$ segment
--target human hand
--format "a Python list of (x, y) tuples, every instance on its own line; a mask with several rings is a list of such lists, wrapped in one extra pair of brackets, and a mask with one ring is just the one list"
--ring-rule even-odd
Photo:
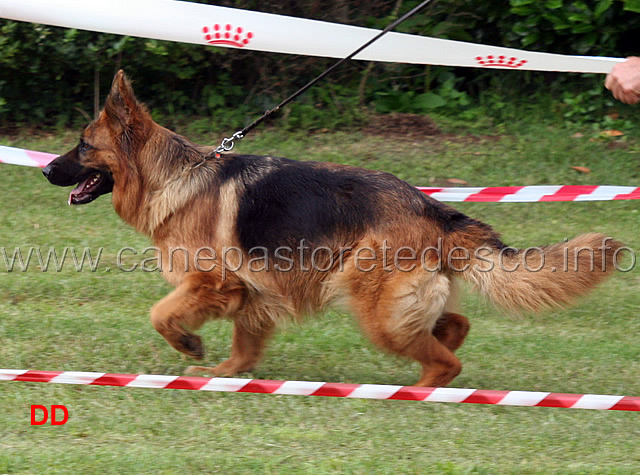
[(616, 64), (605, 80), (605, 87), (612, 91), (614, 97), (623, 102), (629, 104), (635, 104), (640, 102), (640, 57), (629, 57), (623, 62)]

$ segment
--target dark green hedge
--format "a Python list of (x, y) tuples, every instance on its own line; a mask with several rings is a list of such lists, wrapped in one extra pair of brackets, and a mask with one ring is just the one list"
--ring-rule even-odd
[[(160, 116), (215, 116), (234, 125), (271, 106), (325, 68), (332, 60), (172, 43), (0, 20), (0, 125), (27, 124), (63, 125), (85, 120), (93, 115), (96, 99), (103, 99), (115, 69), (122, 68), (135, 80), (137, 92)], [(640, 0), (599, 0), (595, 1), (531, 0), (435, 0), (425, 11), (402, 25), (400, 31), (431, 36), (560, 53), (617, 56), (640, 53)], [(397, 110), (422, 111), (440, 107), (463, 107), (488, 89), (516, 94), (562, 86), (571, 76), (532, 73), (353, 62), (342, 68), (301, 100), (289, 119), (308, 127), (317, 117), (330, 122), (326, 126), (338, 125), (363, 105), (375, 106), (381, 112)], [(419, 2), (396, 0), (239, 0), (199, 2), (379, 28)]]

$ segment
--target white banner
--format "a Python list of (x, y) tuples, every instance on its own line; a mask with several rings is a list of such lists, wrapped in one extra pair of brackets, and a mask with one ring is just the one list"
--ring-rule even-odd
[[(0, 18), (116, 34), (187, 43), (291, 54), (339, 58), (345, 57), (379, 33), (379, 30), (201, 4), (169, 0), (0, 0)], [(527, 51), (396, 33), (391, 32), (384, 36), (354, 58), (360, 60), (488, 68), (573, 72), (608, 73), (619, 58), (572, 56)]]

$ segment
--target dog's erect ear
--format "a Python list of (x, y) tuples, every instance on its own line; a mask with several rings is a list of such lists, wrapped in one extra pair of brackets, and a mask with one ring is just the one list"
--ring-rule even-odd
[(115, 75), (110, 92), (105, 103), (104, 112), (109, 122), (116, 132), (123, 132), (131, 129), (134, 125), (140, 123), (150, 116), (143, 105), (137, 101), (130, 83), (123, 71), (119, 70)]

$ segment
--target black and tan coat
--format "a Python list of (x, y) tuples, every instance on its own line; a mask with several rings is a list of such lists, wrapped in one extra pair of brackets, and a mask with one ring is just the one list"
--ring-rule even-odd
[[(151, 239), (162, 255), (163, 275), (176, 289), (151, 308), (151, 323), (174, 348), (199, 360), (205, 355), (201, 338), (193, 333), (208, 319), (225, 317), (234, 320), (231, 358), (213, 368), (202, 368), (216, 375), (232, 375), (256, 367), (268, 338), (281, 319), (309, 316), (332, 304), (346, 307), (358, 320), (364, 332), (382, 349), (417, 360), (423, 367), (418, 386), (447, 385), (462, 369), (454, 352), (463, 342), (469, 329), (468, 319), (456, 312), (456, 277), (468, 280), (493, 301), (509, 309), (538, 310), (568, 303), (598, 283), (613, 267), (613, 254), (622, 244), (592, 233), (529, 253), (506, 247), (491, 227), (429, 197), (390, 174), (330, 163), (302, 162), (282, 158), (231, 154), (213, 155), (211, 147), (201, 147), (155, 123), (143, 105), (138, 102), (123, 72), (118, 72), (101, 115), (84, 130), (79, 145), (50, 164), (43, 172), (53, 184), (64, 186), (80, 184), (70, 193), (71, 204), (83, 204), (111, 191), (114, 208), (121, 218)], [(580, 272), (560, 272), (577, 258)]]

